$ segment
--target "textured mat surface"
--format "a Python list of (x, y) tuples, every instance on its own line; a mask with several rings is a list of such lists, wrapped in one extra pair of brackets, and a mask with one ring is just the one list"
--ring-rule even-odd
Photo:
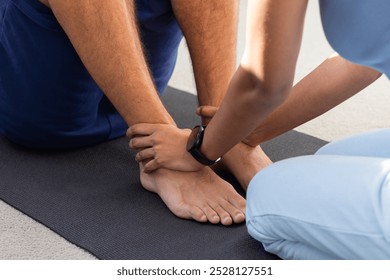
[[(140, 186), (137, 164), (133, 161), (134, 153), (127, 148), (127, 140), (123, 138), (99, 145), (78, 150), (63, 152), (45, 152), (19, 147), (0, 137), (0, 198), (56, 232), (74, 244), (87, 250), (100, 259), (275, 259), (276, 257), (265, 252), (260, 244), (249, 236), (244, 225), (227, 227), (204, 224), (179, 219), (172, 215), (156, 195), (146, 191)], [(324, 144), (324, 141), (293, 131), (264, 144), (263, 148), (274, 161), (297, 155), (311, 154)], [(196, 105), (196, 97), (170, 88), (163, 99), (179, 126), (191, 127), (200, 121), (193, 115)], [(220, 174), (236, 186), (235, 180), (228, 174)]]

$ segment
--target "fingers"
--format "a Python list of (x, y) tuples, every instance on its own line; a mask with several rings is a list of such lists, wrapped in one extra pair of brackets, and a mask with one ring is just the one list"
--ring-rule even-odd
[(150, 161), (144, 165), (144, 172), (146, 173), (150, 173), (162, 167), (162, 165), (155, 159), (154, 159)]
[(143, 167), (143, 172), (148, 173), (150, 173), (162, 167), (162, 166), (155, 158), (156, 154), (154, 149), (152, 148), (147, 148), (140, 151), (136, 154), (135, 160), (138, 162), (145, 162), (145, 163)]
[(129, 127), (126, 133), (126, 135), (130, 138), (132, 138), (136, 136), (141, 136), (148, 135), (152, 134), (155, 130), (156, 129), (155, 124), (136, 124), (130, 127)]
[(137, 162), (141, 162), (147, 160), (153, 159), (154, 158), (156, 154), (155, 155), (155, 150), (152, 148), (147, 148), (142, 150), (137, 153), (135, 159)]
[(139, 124), (136, 124), (129, 127), (126, 133), (126, 135), (130, 138), (132, 138), (138, 136), (147, 136), (152, 134), (156, 131), (160, 129), (168, 127), (173, 125), (163, 124), (154, 124), (143, 123)]
[(138, 137), (132, 138), (129, 142), (129, 147), (136, 150), (148, 148), (153, 146), (154, 143), (153, 142), (152, 138), (148, 136), (144, 136), (146, 137)]

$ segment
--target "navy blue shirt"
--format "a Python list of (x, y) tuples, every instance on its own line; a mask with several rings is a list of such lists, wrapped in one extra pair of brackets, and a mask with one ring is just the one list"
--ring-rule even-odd
[[(0, 0), (0, 133), (15, 142), (26, 146), (53, 149), (74, 148), (98, 143), (124, 135), (127, 125), (108, 100), (87, 71), (65, 33), (50, 9), (37, 0)], [(147, 59), (158, 91), (163, 92), (173, 71), (177, 55), (178, 46), (183, 36), (174, 17), (169, 0), (138, 0), (137, 5), (137, 17), (139, 22), (141, 35), (147, 55)]]

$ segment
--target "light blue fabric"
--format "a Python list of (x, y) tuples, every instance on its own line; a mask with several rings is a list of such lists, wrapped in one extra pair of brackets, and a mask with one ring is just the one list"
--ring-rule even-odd
[(284, 259), (390, 259), (390, 172), (389, 141), (381, 141), (390, 137), (390, 129), (383, 129), (347, 138), (325, 146), (316, 155), (293, 158), (278, 162), (259, 172), (250, 183), (247, 195), (247, 224), (249, 233), (263, 244), (266, 250), (279, 256)]
[(320, 6), (321, 14), (324, 31), (327, 38), (332, 47), (343, 57), (353, 62), (374, 68), (390, 77), (390, 0), (320, 0)]
[(354, 156), (371, 157), (375, 157), (390, 158), (390, 129), (379, 129), (377, 130), (373, 130), (350, 136), (328, 144), (323, 147), (316, 152), (316, 155), (339, 155)]

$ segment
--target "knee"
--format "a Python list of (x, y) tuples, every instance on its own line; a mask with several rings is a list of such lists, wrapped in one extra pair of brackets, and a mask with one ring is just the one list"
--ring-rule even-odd
[(264, 249), (268, 252), (279, 256), (280, 250), (278, 250), (279, 244), (283, 243), (283, 240), (277, 235), (273, 232), (275, 225), (273, 225), (271, 217), (267, 215), (266, 209), (257, 207), (260, 202), (253, 199), (249, 199), (250, 202), (247, 201), (247, 205), (246, 224), (249, 235), (261, 243)]
[(261, 216), (263, 213), (263, 209), (262, 204), (259, 202), (262, 201), (262, 190), (265, 186), (265, 185), (261, 183), (262, 179), (261, 172), (258, 172), (251, 181), (248, 187), (246, 199), (247, 199), (246, 216), (248, 221), (254, 217)]
[(266, 232), (270, 232), (266, 229), (271, 226), (267, 218), (266, 218), (272, 211), (268, 208), (268, 203), (272, 201), (271, 195), (274, 193), (271, 191), (272, 187), (268, 179), (268, 175), (266, 170), (262, 170), (252, 179), (249, 185), (247, 192), (246, 222), (247, 228), (250, 235), (254, 238), (262, 243), (269, 243), (274, 238)]

